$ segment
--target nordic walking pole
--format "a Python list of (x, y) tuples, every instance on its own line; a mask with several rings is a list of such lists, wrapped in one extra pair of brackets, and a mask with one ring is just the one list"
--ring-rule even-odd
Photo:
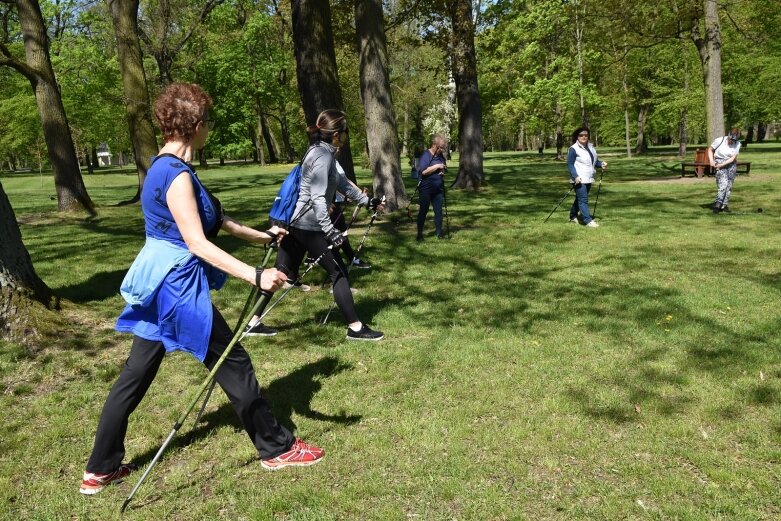
[(447, 236), (450, 240), (451, 237), (449, 223), (449, 218), (448, 207), (447, 202), (446, 191), (444, 184), (443, 185), (443, 197), (445, 217), (446, 224)]
[[(356, 258), (361, 250), (365, 242), (369, 232), (377, 215), (378, 211), (375, 207), (374, 212), (367, 227), (365, 232), (359, 245), (355, 252)], [(331, 314), (336, 304), (334, 300), (330, 306), (327, 314), (320, 325), (325, 325)], [(349, 274), (353, 266), (352, 262), (347, 269), (347, 277), (349, 282)], [(383, 205), (386, 199), (384, 194), (378, 206)]]
[(574, 184), (573, 184), (569, 191), (565, 194), (557, 204), (546, 218), (543, 223), (547, 222), (547, 221), (558, 208), (562, 203), (570, 194), (574, 189), (576, 185)]
[[(295, 286), (292, 285), (284, 291), (260, 316), (261, 321), (280, 303)], [(326, 251), (325, 251), (313, 261), (307, 265), (307, 267), (301, 275), (296, 279), (299, 281), (303, 280), (305, 277), (319, 262), (327, 252), (332, 250), (333, 246), (329, 245)]]
[[(185, 411), (180, 416), (177, 420), (168, 436), (127, 498), (123, 503), (120, 509), (120, 514), (124, 511), (150, 472), (162, 455), (165, 449), (169, 444), (199, 400), (201, 396), (214, 379), (216, 374), (225, 360), (231, 352), (236, 343), (242, 339), (245, 335), (245, 331), (237, 331), (214, 366)], [(252, 315), (259, 314), (263, 311), (270, 300), (272, 293), (264, 290), (260, 290), (260, 297), (252, 309)], [(250, 319), (246, 319), (247, 325)], [(260, 276), (258, 275), (258, 283)]]
[[(240, 330), (240, 326), (243, 322), (252, 301), (257, 295), (257, 287), (253, 287), (251, 290), (247, 300), (238, 320), (234, 332), (236, 335)], [(216, 381), (213, 380), (207, 392), (202, 405), (197, 415), (193, 424), (193, 429), (197, 426), (204, 412), (216, 385)], [(261, 265), (264, 270), (266, 268), (273, 250), (279, 247), (280, 236), (273, 236)], [(311, 201), (308, 201), (298, 216), (291, 220), (291, 225), (303, 216), (311, 207)], [(250, 319), (244, 329), (249, 329)], [(271, 236), (269, 232), (264, 232)]]
[[(250, 291), (248, 298), (238, 320), (234, 331), (234, 335), (240, 331), (240, 327), (245, 318), (252, 301), (256, 298), (258, 289), (255, 285)], [(207, 392), (202, 405), (193, 423), (193, 429), (198, 425), (216, 385), (216, 380), (212, 380), (211, 384)], [(263, 260), (260, 266), (263, 270), (266, 268), (271, 256), (273, 250), (278, 247), (277, 241), (277, 237), (275, 237), (270, 244), (267, 250)]]
[(604, 168), (601, 168), (601, 172), (599, 182), (597, 194), (595, 200), (594, 211), (592, 215), (592, 219), (596, 219), (596, 213), (599, 196), (601, 189), (602, 180), (604, 173)]

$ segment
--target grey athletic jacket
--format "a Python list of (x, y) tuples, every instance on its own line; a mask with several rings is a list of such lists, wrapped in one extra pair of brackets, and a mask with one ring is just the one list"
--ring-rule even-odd
[[(333, 201), (337, 190), (359, 204), (368, 204), (368, 197), (350, 183), (345, 176), (337, 171), (334, 155), (337, 149), (328, 143), (318, 142), (309, 148), (302, 164), (302, 174), (298, 200), (293, 214), (294, 218), (301, 216), (292, 226), (300, 229), (312, 231), (322, 231), (327, 234), (334, 228), (329, 215), (328, 210)], [(303, 210), (311, 200), (312, 209)]]

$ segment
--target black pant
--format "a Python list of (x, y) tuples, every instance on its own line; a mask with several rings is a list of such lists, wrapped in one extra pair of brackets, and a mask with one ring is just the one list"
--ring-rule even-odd
[[(344, 214), (344, 204), (336, 204), (334, 212), (331, 215), (331, 219), (332, 223), (336, 229), (343, 232), (347, 230), (347, 225)], [(352, 262), (352, 260), (356, 258), (356, 253), (352, 247), (347, 237), (346, 236), (340, 248), (344, 253), (348, 262)]]
[(422, 236), (425, 221), (430, 205), (433, 205), (434, 211), (434, 217), (435, 231), (437, 236), (442, 236), (443, 213), (442, 213), (444, 197), (444, 188), (437, 188), (433, 190), (420, 190), (419, 195), (420, 205), (417, 220), (417, 231), (419, 236)]
[[(110, 392), (100, 417), (94, 447), (86, 468), (89, 473), (110, 473), (117, 469), (125, 456), (124, 441), (130, 415), (141, 401), (156, 375), (166, 351), (161, 342), (151, 341), (135, 335), (130, 354), (120, 375)], [(287, 451), (293, 444), (294, 438), (290, 432), (275, 419), (268, 403), (262, 396), (249, 355), (240, 344), (236, 344), (214, 377), (229, 398), (247, 433), (263, 459), (275, 457)], [(233, 332), (219, 312), (213, 307), (213, 323), (208, 350), (204, 363), (209, 370), (213, 368), (233, 336)]]
[(312, 258), (318, 258), (325, 252), (319, 263), (328, 273), (332, 281), (334, 298), (336, 303), (348, 324), (359, 321), (351, 291), (346, 268), (339, 255), (334, 255), (332, 250), (328, 250), (328, 242), (323, 231), (304, 230), (292, 227), (282, 241), (277, 255), (276, 268), (284, 273), (290, 278), (298, 278), (298, 269), (307, 251)]

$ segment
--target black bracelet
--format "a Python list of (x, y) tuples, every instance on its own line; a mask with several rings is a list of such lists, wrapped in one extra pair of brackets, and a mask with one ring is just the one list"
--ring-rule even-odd
[(272, 240), (276, 239), (277, 235), (267, 230), (261, 230), (262, 233), (264, 233), (269, 236)]
[(261, 286), (261, 277), (263, 272), (263, 268), (259, 266), (258, 265), (255, 269), (256, 271), (255, 280), (255, 284), (259, 289)]

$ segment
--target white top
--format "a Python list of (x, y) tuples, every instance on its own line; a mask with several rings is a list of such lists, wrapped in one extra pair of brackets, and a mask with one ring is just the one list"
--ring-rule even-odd
[(738, 139), (730, 146), (728, 136), (723, 136), (725, 137), (716, 138), (711, 145), (711, 147), (714, 151), (714, 158), (715, 162), (720, 164), (734, 156), (738, 155), (741, 145), (740, 141)]

